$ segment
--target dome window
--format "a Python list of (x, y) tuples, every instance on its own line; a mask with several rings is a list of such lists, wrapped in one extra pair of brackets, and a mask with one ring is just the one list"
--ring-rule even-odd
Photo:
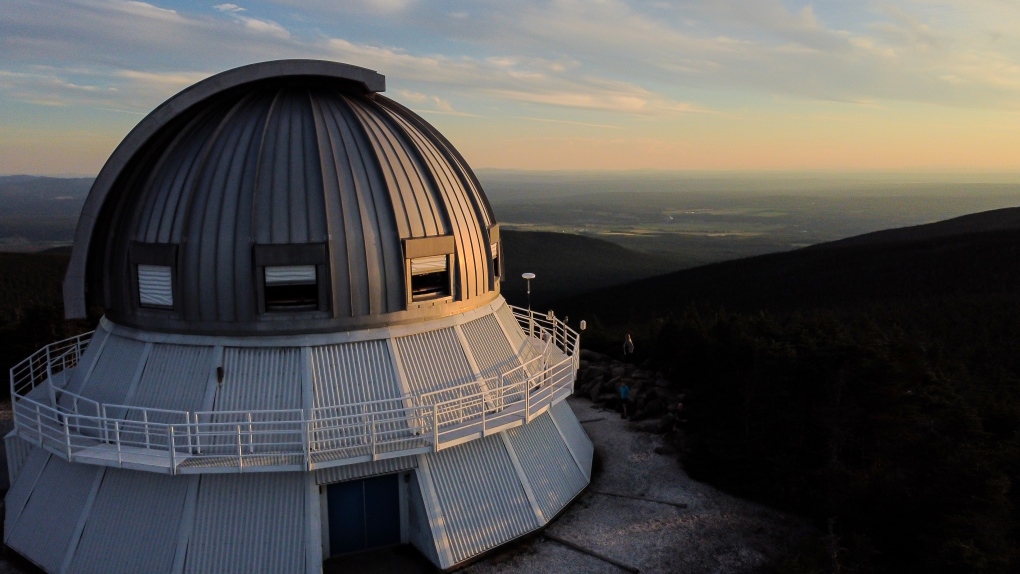
[(452, 298), (454, 292), (453, 269), (455, 258), (455, 244), (452, 236), (410, 239), (405, 240), (406, 273), (408, 289), (408, 304), (413, 304)]
[(145, 309), (175, 310), (174, 288), (176, 276), (177, 245), (171, 244), (136, 243), (130, 246), (130, 265), (132, 269), (132, 289), (137, 307)]
[(265, 313), (294, 312), (325, 311), (329, 309), (328, 301), (329, 297), (326, 248), (324, 242), (314, 244), (256, 245), (254, 249), (256, 287), (260, 312)]
[(498, 225), (489, 228), (490, 254), (491, 254), (493, 275), (493, 288), (495, 288), (495, 284), (500, 281), (502, 274), (501, 264), (502, 260), (500, 249), (500, 241), (499, 230)]
[(265, 292), (264, 290), (265, 306), (267, 311), (305, 310), (318, 310), (318, 290), (316, 266), (312, 265), (294, 265), (292, 266), (266, 266), (264, 270)]

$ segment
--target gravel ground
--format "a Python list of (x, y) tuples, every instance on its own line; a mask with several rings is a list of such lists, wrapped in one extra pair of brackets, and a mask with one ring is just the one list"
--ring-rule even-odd
[[(658, 435), (636, 432), (618, 414), (593, 405), (589, 400), (572, 397), (568, 401), (581, 422), (590, 436), (602, 460), (602, 469), (586, 492), (545, 531), (639, 569), (642, 573), (738, 573), (759, 571), (786, 552), (787, 545), (811, 533), (804, 520), (722, 493), (687, 476), (674, 456), (656, 455), (655, 448), (664, 445)], [(468, 567), (462, 572), (473, 574), (546, 572), (553, 573), (620, 573), (624, 569), (577, 551), (540, 535)], [(687, 505), (685, 509), (662, 503), (605, 495), (606, 492), (657, 499)]]

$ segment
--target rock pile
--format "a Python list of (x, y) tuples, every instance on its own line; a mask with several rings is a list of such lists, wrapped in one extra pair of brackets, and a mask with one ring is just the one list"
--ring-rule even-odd
[(682, 393), (667, 379), (662, 371), (654, 371), (648, 362), (638, 365), (622, 362), (606, 355), (588, 350), (581, 350), (580, 365), (575, 391), (575, 395), (589, 398), (594, 403), (615, 411), (622, 411), (619, 389), (625, 382), (630, 389), (630, 418), (635, 424), (637, 430), (662, 434), (673, 430), (680, 421), (678, 405), (683, 398)]

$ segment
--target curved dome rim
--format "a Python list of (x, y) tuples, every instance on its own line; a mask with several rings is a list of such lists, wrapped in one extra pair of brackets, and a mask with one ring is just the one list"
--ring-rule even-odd
[(88, 312), (85, 292), (87, 264), (95, 227), (108, 195), (132, 158), (168, 123), (208, 99), (227, 90), (263, 80), (303, 76), (330, 78), (360, 84), (366, 93), (385, 92), (385, 77), (374, 70), (335, 61), (303, 59), (284, 59), (250, 64), (216, 74), (188, 87), (166, 100), (139, 122), (118, 145), (97, 176), (83, 206), (76, 229), (70, 262), (64, 279), (63, 290), (65, 317), (69, 319), (84, 318)]

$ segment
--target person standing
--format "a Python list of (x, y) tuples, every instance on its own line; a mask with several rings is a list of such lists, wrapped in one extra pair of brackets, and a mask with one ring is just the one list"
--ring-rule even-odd
[(623, 354), (624, 362), (629, 362), (632, 358), (634, 351), (634, 344), (632, 340), (631, 335), (627, 332), (623, 345)]

